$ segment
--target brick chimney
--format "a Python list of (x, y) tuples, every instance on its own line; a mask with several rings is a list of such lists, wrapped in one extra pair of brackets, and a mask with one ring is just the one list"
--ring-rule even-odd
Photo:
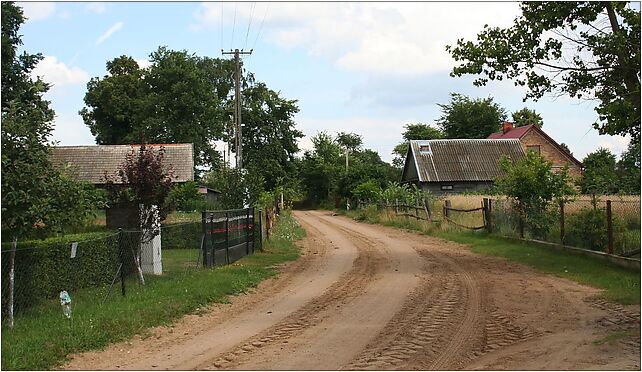
[(507, 134), (506, 133), (514, 128), (514, 123), (506, 121), (504, 121), (503, 124), (503, 134)]

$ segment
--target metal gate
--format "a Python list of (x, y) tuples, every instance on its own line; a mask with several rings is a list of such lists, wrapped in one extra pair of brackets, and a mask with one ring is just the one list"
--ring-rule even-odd
[(255, 232), (254, 208), (246, 208), (242, 209), (217, 211), (206, 211), (202, 212), (203, 237), (201, 246), (202, 250), (203, 266), (210, 267), (224, 265), (232, 263), (245, 256), (254, 252), (255, 246), (254, 240)]

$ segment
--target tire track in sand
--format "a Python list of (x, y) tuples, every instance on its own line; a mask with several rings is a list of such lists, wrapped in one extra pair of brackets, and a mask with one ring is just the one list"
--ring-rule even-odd
[[(358, 254), (350, 271), (342, 275), (339, 280), (332, 285), (322, 294), (309, 302), (301, 308), (274, 326), (234, 347), (225, 352), (213, 361), (208, 361), (200, 365), (195, 369), (229, 369), (240, 364), (252, 353), (261, 348), (287, 340), (320, 323), (326, 318), (330, 316), (329, 310), (333, 310), (351, 299), (359, 296), (363, 293), (380, 266), (384, 264), (383, 257), (372, 249), (367, 244), (349, 239), (356, 246)], [(306, 231), (315, 231), (315, 236), (320, 237), (321, 244), (330, 247), (335, 243), (325, 237), (324, 228), (301, 219), (302, 224), (306, 226)], [(347, 240), (339, 242), (344, 246)], [(327, 222), (322, 223), (327, 226)]]

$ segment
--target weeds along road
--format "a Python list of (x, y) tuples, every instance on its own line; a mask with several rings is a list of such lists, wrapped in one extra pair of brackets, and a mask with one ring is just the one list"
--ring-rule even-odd
[(106, 350), (75, 355), (64, 369), (122, 369), (126, 370), (175, 369), (309, 370), (313, 369), (376, 370), (407, 369), (640, 369), (640, 308), (619, 306), (595, 299), (597, 290), (536, 272), (503, 259), (480, 256), (455, 243), (381, 226), (360, 223), (322, 211), (307, 211), (294, 214), (307, 232), (301, 259), (283, 267), (281, 275), (263, 283), (250, 294), (233, 297), (231, 304), (214, 305), (204, 313), (186, 316), (172, 326), (155, 328), (147, 337), (111, 345)]

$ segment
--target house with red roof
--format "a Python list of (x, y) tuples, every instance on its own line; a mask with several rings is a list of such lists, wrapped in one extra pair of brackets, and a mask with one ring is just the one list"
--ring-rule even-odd
[(553, 163), (553, 170), (561, 170), (564, 166), (568, 166), (569, 175), (573, 177), (581, 177), (583, 169), (583, 164), (569, 153), (563, 148), (540, 128), (535, 125), (527, 125), (515, 128), (513, 122), (504, 122), (503, 127), (501, 132), (492, 133), (487, 139), (518, 139), (525, 152), (532, 151), (539, 153), (546, 159)]

